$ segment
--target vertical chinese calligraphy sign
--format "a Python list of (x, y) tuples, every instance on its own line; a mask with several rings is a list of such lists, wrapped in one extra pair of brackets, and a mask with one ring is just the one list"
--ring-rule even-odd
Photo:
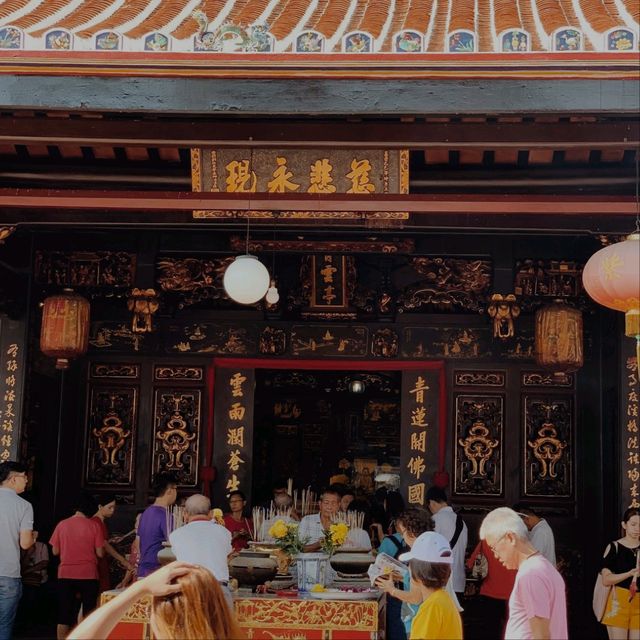
[(622, 409), (620, 429), (621, 487), (621, 513), (629, 507), (640, 508), (640, 374), (637, 358), (635, 354), (635, 342), (625, 339), (622, 354), (623, 360), (622, 399)]
[(19, 459), (19, 455), (21, 424), (21, 415), (25, 360), (24, 329), (24, 323), (0, 315), (0, 462)]
[(217, 470), (217, 476), (214, 485), (214, 504), (226, 507), (228, 494), (233, 491), (241, 490), (248, 496), (252, 491), (253, 414), (255, 373), (253, 368), (235, 367), (231, 368), (215, 367), (213, 459), (214, 466)]
[[(192, 190), (196, 192), (328, 194), (353, 194), (374, 196), (378, 194), (408, 194), (408, 150), (362, 149), (231, 149), (193, 148), (191, 154)], [(361, 216), (360, 212), (317, 212), (279, 211), (278, 218), (310, 218), (319, 216), (344, 218)], [(193, 218), (236, 217), (236, 211), (193, 211)], [(371, 215), (380, 219), (408, 220), (408, 212), (378, 212)], [(241, 216), (272, 217), (272, 212), (239, 212)]]
[(441, 376), (438, 370), (403, 370), (402, 377), (401, 408), (401, 457), (400, 462), (402, 495), (409, 506), (425, 506), (425, 495), (434, 473), (443, 463), (440, 453), (445, 443), (439, 442), (442, 436), (440, 426), (440, 412), (444, 410), (440, 405), (441, 397), (440, 389)]

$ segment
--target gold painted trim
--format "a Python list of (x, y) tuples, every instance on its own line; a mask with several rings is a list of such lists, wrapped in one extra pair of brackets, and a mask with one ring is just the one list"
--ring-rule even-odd
[(404, 195), (409, 194), (409, 149), (402, 149), (399, 153), (399, 182), (400, 194)]
[(201, 180), (201, 152), (199, 148), (192, 148), (190, 153), (191, 163), (191, 170), (192, 192), (200, 192), (202, 187)]

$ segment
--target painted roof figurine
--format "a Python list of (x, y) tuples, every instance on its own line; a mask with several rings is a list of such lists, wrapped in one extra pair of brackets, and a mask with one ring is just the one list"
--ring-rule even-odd
[(340, 53), (359, 54), (474, 53), (597, 52), (638, 50), (640, 4), (635, 0), (496, 0), (492, 3), (469, 0), (273, 0), (88, 0), (6, 0), (0, 3), (0, 49), (84, 51), (244, 53)]

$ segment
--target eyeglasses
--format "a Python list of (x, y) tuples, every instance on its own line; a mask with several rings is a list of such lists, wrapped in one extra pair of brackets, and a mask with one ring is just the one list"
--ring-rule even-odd
[(496, 554), (497, 556), (496, 551), (498, 545), (504, 538), (507, 534), (509, 532), (505, 532), (493, 545), (489, 545), (489, 547), (494, 554), (495, 556)]

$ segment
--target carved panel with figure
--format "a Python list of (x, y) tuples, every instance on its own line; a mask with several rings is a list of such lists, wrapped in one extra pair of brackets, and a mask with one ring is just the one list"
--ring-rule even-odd
[(174, 473), (178, 479), (178, 485), (187, 487), (196, 485), (198, 481), (198, 468), (201, 415), (201, 389), (172, 389), (156, 389), (154, 401), (153, 473), (166, 472)]
[(138, 412), (138, 387), (113, 387), (93, 386), (90, 391), (89, 415), (87, 422), (87, 460), (85, 480), (88, 485), (132, 485), (134, 476), (134, 451), (136, 439)]
[(503, 453), (504, 395), (463, 395), (455, 396), (456, 443), (455, 448), (455, 493), (459, 495), (503, 495)]
[(566, 395), (551, 395), (547, 396), (524, 396), (524, 436), (523, 440), (524, 460), (524, 494), (530, 496), (571, 497), (573, 489), (573, 448), (572, 443), (573, 421), (573, 397)]

